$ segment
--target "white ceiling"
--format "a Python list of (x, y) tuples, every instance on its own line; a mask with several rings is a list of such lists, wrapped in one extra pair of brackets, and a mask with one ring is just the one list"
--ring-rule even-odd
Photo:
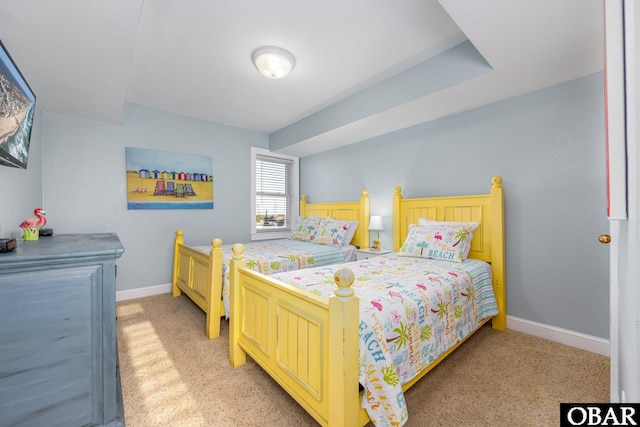
[[(287, 151), (301, 156), (362, 139), (601, 71), (604, 63), (603, 0), (324, 0), (316, 2), (295, 0), (92, 0), (0, 0), (0, 37), (37, 95), (37, 106), (42, 110), (96, 120), (119, 123), (125, 101), (268, 134), (283, 128), (432, 57), (468, 39), (492, 67), (493, 71), (301, 141)], [(249, 59), (253, 50), (264, 45), (282, 46), (296, 56), (296, 67), (285, 80), (269, 80), (258, 73)]]

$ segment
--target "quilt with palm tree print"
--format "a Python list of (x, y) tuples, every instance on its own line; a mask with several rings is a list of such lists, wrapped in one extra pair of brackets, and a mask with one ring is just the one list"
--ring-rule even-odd
[[(360, 343), (359, 380), (364, 389), (362, 405), (377, 427), (404, 424), (408, 418), (402, 385), (412, 379), (437, 358), (476, 329), (482, 320), (496, 315), (498, 311), (493, 289), (490, 264), (472, 258), (461, 262), (402, 256), (392, 253), (340, 265), (354, 271), (355, 280), (352, 287), (360, 303), (359, 337)], [(334, 276), (337, 266), (325, 266), (308, 269), (274, 274), (273, 278), (328, 298), (333, 294), (335, 287)]]

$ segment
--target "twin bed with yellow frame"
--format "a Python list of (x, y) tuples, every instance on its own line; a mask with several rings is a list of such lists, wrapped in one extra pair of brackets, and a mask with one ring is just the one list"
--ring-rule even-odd
[[(223, 280), (223, 263), (229, 261), (225, 259), (224, 253), (230, 253), (231, 244), (223, 247), (221, 239), (213, 239), (211, 248), (205, 249), (185, 244), (182, 230), (178, 230), (175, 235), (174, 246), (172, 289), (173, 296), (177, 297), (183, 293), (187, 296), (206, 313), (206, 334), (208, 338), (218, 337), (220, 332), (220, 318), (226, 315), (222, 299)], [(357, 247), (369, 247), (369, 199), (367, 190), (363, 190), (359, 201), (347, 202), (331, 202), (309, 203), (303, 194), (300, 201), (300, 216), (325, 218), (330, 217), (335, 220), (358, 221), (358, 227), (350, 243)]]
[[(359, 390), (360, 348), (359, 336), (361, 308), (352, 288), (353, 272), (349, 269), (336, 266), (335, 280), (337, 287), (333, 296), (325, 298), (246, 268), (242, 245), (235, 244), (231, 264), (231, 307), (229, 341), (229, 355), (232, 366), (237, 367), (245, 363), (247, 355), (253, 359), (271, 376), (321, 425), (334, 427), (347, 426), (363, 426), (371, 419), (361, 405), (364, 390)], [(420, 218), (442, 221), (476, 222), (480, 224), (474, 232), (469, 257), (489, 263), (490, 281), (489, 289), (493, 288), (498, 315), (481, 320), (476, 328), (445, 351), (417, 375), (401, 386), (404, 392), (421, 378), (484, 324), (490, 321), (494, 329), (503, 330), (506, 326), (504, 199), (501, 177), (494, 177), (489, 194), (404, 199), (398, 186), (393, 197), (393, 240), (394, 252), (398, 250), (408, 236), (410, 224), (418, 224)]]

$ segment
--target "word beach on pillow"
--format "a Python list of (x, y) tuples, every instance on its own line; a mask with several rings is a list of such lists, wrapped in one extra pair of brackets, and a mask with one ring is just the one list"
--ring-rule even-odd
[(411, 225), (409, 229), (409, 233), (403, 244), (398, 252), (399, 256), (421, 257), (435, 259), (458, 262), (461, 263), (466, 259), (470, 250), (474, 230), (478, 227), (478, 223), (473, 222), (465, 223), (458, 223), (430, 221), (425, 221), (420, 225)]
[[(476, 230), (480, 223), (474, 222), (459, 222), (443, 221), (431, 220), (423, 218), (419, 218), (419, 226), (431, 225), (436, 224), (436, 225), (451, 226), (468, 226), (472, 227), (472, 233)], [(463, 260), (467, 258), (471, 248), (471, 239), (473, 234), (466, 244), (465, 253), (464, 251)]]

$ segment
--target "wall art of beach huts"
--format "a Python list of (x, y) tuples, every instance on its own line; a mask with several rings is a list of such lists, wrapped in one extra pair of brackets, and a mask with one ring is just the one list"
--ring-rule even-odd
[(212, 158), (210, 157), (135, 148), (127, 147), (127, 191), (128, 209), (213, 209), (213, 189)]

